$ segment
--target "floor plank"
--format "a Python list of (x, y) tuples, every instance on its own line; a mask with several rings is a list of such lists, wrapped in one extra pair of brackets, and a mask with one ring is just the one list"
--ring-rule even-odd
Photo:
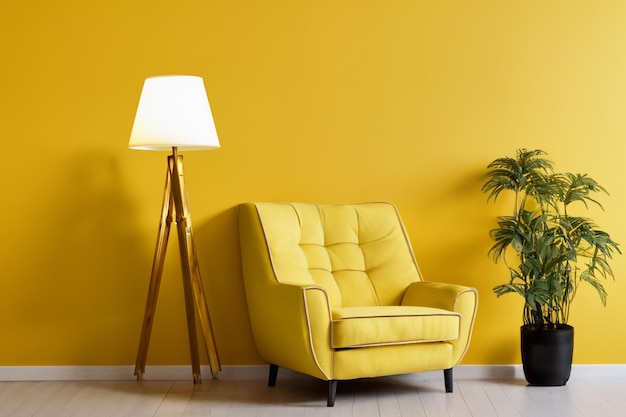
[(417, 375), (390, 377), (340, 382), (334, 407), (326, 407), (327, 383), (304, 376), (284, 378), (274, 387), (267, 387), (266, 381), (260, 379), (212, 380), (196, 385), (189, 381), (71, 381), (0, 382), (0, 417), (224, 417), (472, 417), (626, 417), (626, 378), (578, 378), (561, 387), (533, 387), (520, 380), (488, 380), (456, 379), (453, 393), (445, 393), (442, 381), (423, 378)]

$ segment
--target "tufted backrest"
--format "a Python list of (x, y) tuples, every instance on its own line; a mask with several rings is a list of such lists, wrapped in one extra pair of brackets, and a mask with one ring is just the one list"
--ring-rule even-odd
[(281, 283), (300, 285), (318, 285), (326, 288), (332, 307), (388, 305), (399, 305), (407, 285), (422, 279), (402, 223), (395, 207), (389, 203), (372, 203), (337, 205), (298, 203), (255, 203), (276, 279)]

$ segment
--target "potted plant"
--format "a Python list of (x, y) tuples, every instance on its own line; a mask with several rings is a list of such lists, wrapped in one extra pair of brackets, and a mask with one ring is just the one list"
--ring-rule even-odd
[(488, 177), (482, 189), (488, 196), (488, 201), (496, 200), (504, 190), (513, 194), (512, 211), (507, 215), (497, 217), (497, 227), (490, 231), (494, 243), (488, 252), (495, 262), (503, 261), (511, 275), (509, 281), (493, 288), (498, 297), (510, 293), (520, 294), (524, 300), (521, 336), (522, 361), (525, 377), (533, 385), (565, 385), (570, 376), (573, 350), (573, 327), (568, 324), (570, 308), (581, 283), (589, 284), (598, 294), (605, 306), (607, 295), (603, 281), (614, 276), (609, 263), (614, 253), (621, 253), (617, 244), (608, 233), (599, 229), (591, 219), (572, 214), (573, 209), (588, 209), (591, 204), (603, 208), (593, 195), (607, 191), (587, 174), (557, 173), (543, 151), (519, 149), (515, 158), (507, 157), (496, 159), (488, 167)]

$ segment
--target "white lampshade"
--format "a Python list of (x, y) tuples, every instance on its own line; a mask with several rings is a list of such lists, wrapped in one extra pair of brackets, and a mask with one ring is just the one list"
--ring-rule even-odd
[(129, 142), (129, 148), (144, 150), (171, 150), (174, 146), (181, 150), (197, 150), (219, 148), (220, 146), (209, 103), (202, 78), (195, 76), (163, 76), (147, 78), (144, 83), (135, 118)]

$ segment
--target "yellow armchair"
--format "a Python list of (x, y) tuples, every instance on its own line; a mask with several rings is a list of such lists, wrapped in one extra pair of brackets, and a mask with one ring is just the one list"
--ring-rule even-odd
[(254, 338), (260, 356), (270, 364), (268, 385), (275, 385), (279, 366), (329, 381), (327, 406), (334, 406), (337, 381), (444, 369), (445, 392), (453, 391), (452, 368), (459, 363), (469, 346), (477, 305), (477, 293), (475, 289), (458, 285), (423, 281), (408, 238), (396, 208), (391, 203), (373, 203), (334, 205), (299, 203), (244, 203), (239, 208), (240, 241), (245, 290)]

